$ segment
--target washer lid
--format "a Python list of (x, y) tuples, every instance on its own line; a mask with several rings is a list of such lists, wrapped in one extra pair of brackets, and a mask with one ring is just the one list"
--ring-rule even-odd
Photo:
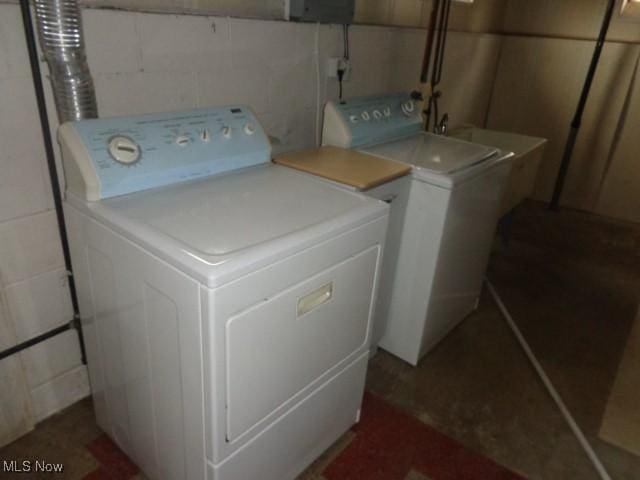
[(440, 174), (449, 174), (460, 171), (480, 163), (493, 157), (499, 152), (496, 148), (484, 146), (424, 132), (418, 135), (362, 149), (362, 151), (387, 158), (411, 164), (416, 167)]
[(242, 170), (232, 173), (111, 199), (100, 202), (102, 206), (128, 221), (143, 225), (176, 241), (195, 255), (208, 257), (229, 256), (235, 253), (340, 217), (369, 204), (370, 200), (363, 196), (342, 191), (323, 183), (305, 178), (289, 169), (271, 165)]

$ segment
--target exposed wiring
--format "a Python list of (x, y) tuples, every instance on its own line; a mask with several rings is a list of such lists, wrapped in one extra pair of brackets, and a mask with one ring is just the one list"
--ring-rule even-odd
[(437, 45), (436, 56), (434, 59), (434, 66), (432, 80), (432, 84), (434, 88), (440, 83), (442, 75), (444, 56), (446, 44), (450, 12), (451, 0), (445, 0), (441, 12), (439, 32)]
[(344, 24), (343, 27), (343, 33), (344, 49), (344, 53), (343, 55), (345, 60), (349, 60), (349, 24)]
[[(446, 123), (448, 119), (448, 115), (444, 114), (442, 118), (439, 117), (439, 109), (438, 102), (442, 94), (437, 88), (442, 78), (443, 67), (450, 13), (452, 0), (444, 0), (438, 4), (439, 12), (432, 12), (432, 20), (439, 13), (435, 53), (431, 70), (431, 78), (430, 93), (425, 111), (425, 129), (430, 131), (432, 114), (433, 116), (433, 131), (437, 133), (446, 133)], [(430, 52), (425, 52), (425, 59), (430, 59)], [(433, 42), (428, 42), (429, 48), (432, 48)], [(426, 72), (422, 73), (426, 78)]]
[(322, 80), (321, 76), (320, 55), (320, 23), (316, 23), (314, 50), (316, 73), (316, 113), (315, 136), (316, 147), (320, 146), (321, 140), (322, 110), (322, 98), (323, 92), (321, 88)]
[(343, 24), (343, 61), (342, 65), (338, 67), (337, 72), (338, 81), (339, 87), (339, 101), (342, 102), (343, 100), (343, 80), (346, 72), (349, 59), (349, 24)]
[(433, 0), (431, 10), (424, 53), (420, 79), (420, 83), (426, 84), (428, 80), (428, 72), (431, 61), (431, 57), (433, 49), (433, 43), (435, 36), (437, 21), (437, 14), (439, 10), (441, 0)]

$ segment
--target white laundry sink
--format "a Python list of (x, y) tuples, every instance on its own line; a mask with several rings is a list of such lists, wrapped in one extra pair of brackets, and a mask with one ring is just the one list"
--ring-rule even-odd
[(450, 136), (475, 143), (498, 148), (502, 150), (514, 152), (514, 156), (512, 168), (505, 191), (500, 212), (500, 217), (507, 213), (532, 194), (538, 170), (543, 156), (546, 139), (507, 132), (497, 131), (468, 126), (451, 129)]

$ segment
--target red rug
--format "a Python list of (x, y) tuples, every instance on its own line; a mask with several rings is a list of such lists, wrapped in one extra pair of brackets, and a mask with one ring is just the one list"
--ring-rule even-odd
[(120, 450), (109, 438), (105, 433), (91, 442), (87, 447), (99, 463), (100, 467), (84, 477), (84, 480), (128, 480), (139, 472), (138, 467), (129, 459), (127, 455)]
[[(353, 428), (354, 436), (350, 443), (321, 473), (328, 480), (405, 480), (410, 479), (445, 480), (523, 480), (524, 478), (508, 470), (487, 458), (471, 451), (452, 439), (369, 393), (365, 393), (361, 422)], [(85, 477), (85, 480), (128, 480), (140, 471), (117, 446), (104, 434), (89, 444), (88, 448), (102, 466)]]

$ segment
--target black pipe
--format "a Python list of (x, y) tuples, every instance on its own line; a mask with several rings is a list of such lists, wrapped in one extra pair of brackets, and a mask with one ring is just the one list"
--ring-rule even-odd
[[(58, 177), (52, 139), (41, 74), (31, 13), (28, 0), (20, 0), (20, 5), (26, 42), (29, 56), (33, 84), (35, 92), (49, 175), (53, 196), (58, 227), (64, 258), (65, 266), (68, 275), (69, 289), (74, 313), (74, 317), (70, 323), (77, 331), (81, 350), (82, 362), (86, 365), (86, 354), (80, 318), (77, 293), (72, 268), (71, 259), (62, 203), (62, 197)], [(41, 341), (49, 337), (40, 339), (41, 336), (33, 340)]]
[(581, 124), (584, 111), (605, 41), (615, 5), (616, 0), (609, 0), (608, 4), (589, 68), (575, 114), (573, 118), (558, 173), (549, 209), (553, 210), (557, 210), (569, 167), (571, 162), (573, 152)]
[[(444, 0), (443, 10), (441, 20), (436, 57), (434, 60), (434, 66), (432, 82), (432, 88), (438, 85), (441, 81), (446, 44), (450, 12), (451, 4), (451, 0)], [(437, 62), (437, 66), (436, 68), (435, 62)]]
[(425, 130), (429, 132), (432, 113), (434, 116), (434, 132), (439, 123), (438, 102), (442, 92), (436, 89), (440, 82), (442, 77), (443, 65), (451, 6), (451, 0), (442, 0), (440, 6), (438, 32), (435, 54), (431, 75), (431, 91), (425, 111)]
[(425, 84), (428, 78), (428, 72), (431, 60), (431, 56), (433, 48), (433, 42), (435, 34), (437, 15), (440, 3), (441, 0), (433, 0), (432, 10), (430, 16), (429, 26), (428, 28), (424, 54), (420, 78), (420, 83)]
[(74, 328), (73, 321), (72, 322), (62, 325), (35, 337), (0, 352), (0, 360), (10, 356), (46, 340), (66, 331), (72, 328)]

